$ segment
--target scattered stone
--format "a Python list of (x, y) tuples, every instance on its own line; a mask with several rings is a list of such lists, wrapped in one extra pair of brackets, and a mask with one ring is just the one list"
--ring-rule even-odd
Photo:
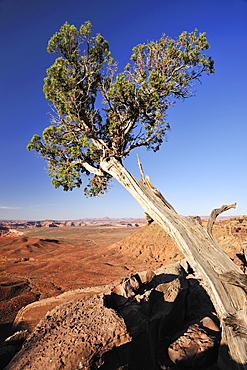
[(146, 284), (151, 282), (155, 276), (155, 273), (154, 272), (149, 270), (150, 271), (142, 271), (137, 273), (139, 274), (137, 274), (140, 280), (141, 284)]
[(220, 332), (220, 329), (213, 320), (209, 317), (204, 317), (200, 322), (203, 327), (211, 330), (216, 332)]
[[(218, 352), (219, 343), (219, 339), (217, 335), (209, 334), (202, 325), (203, 320), (201, 323), (194, 323), (189, 325), (184, 331), (176, 340), (172, 342), (168, 348), (168, 353), (169, 357), (173, 363), (183, 368), (193, 369), (197, 369), (204, 368), (212, 363), (216, 360)], [(209, 318), (205, 318), (204, 323), (208, 324), (212, 327), (215, 327), (217, 333), (219, 330), (219, 328), (212, 324)]]

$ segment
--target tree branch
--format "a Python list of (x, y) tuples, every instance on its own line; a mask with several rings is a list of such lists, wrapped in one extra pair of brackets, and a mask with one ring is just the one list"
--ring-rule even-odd
[(86, 161), (81, 159), (79, 159), (70, 163), (73, 164), (79, 164), (83, 167), (88, 171), (93, 174), (99, 176), (105, 176), (104, 170), (103, 172), (100, 168), (97, 168), (93, 166)]
[(154, 135), (150, 137), (145, 140), (138, 142), (135, 143), (134, 139), (129, 145), (128, 148), (127, 147), (125, 151), (124, 149), (124, 156), (126, 156), (129, 152), (135, 148), (142, 146), (147, 146), (149, 142), (151, 142), (155, 136), (156, 135)]
[(148, 175), (145, 176), (144, 173), (141, 161), (139, 156), (137, 154), (138, 161), (138, 165), (140, 172), (143, 184), (150, 188), (152, 190), (153, 194), (159, 198), (160, 198), (167, 208), (177, 213), (170, 203), (166, 200), (158, 189), (153, 186)]
[(141, 176), (142, 181), (145, 182), (145, 178), (143, 169), (141, 160), (140, 159), (139, 155), (137, 155), (138, 165)]
[(212, 229), (218, 215), (232, 208), (236, 208), (236, 203), (229, 205), (223, 205), (219, 208), (218, 209), (214, 209), (211, 213), (207, 223), (207, 231), (210, 237), (213, 238), (212, 231)]

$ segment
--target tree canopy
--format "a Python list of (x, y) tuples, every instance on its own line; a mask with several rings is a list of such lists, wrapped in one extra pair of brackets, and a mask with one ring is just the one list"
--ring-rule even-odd
[(200, 33), (196, 30), (189, 33), (184, 31), (175, 41), (164, 34), (159, 40), (140, 44), (133, 48), (130, 60), (122, 72), (118, 73), (118, 66), (111, 54), (108, 42), (99, 33), (92, 37), (92, 24), (87, 20), (79, 29), (66, 22), (56, 34), (49, 40), (47, 52), (59, 54), (54, 63), (47, 71), (47, 76), (44, 81), (44, 94), (52, 105), (51, 124), (43, 132), (42, 136), (34, 135), (27, 147), (30, 150), (35, 150), (47, 161), (49, 174), (55, 187), (62, 186), (64, 190), (71, 190), (82, 185), (82, 174), (88, 175), (88, 183), (84, 190), (85, 194), (92, 196), (103, 194), (108, 187), (111, 175), (101, 169), (101, 163), (108, 158), (115, 158), (121, 162), (134, 148), (143, 146), (154, 151), (158, 151), (170, 128), (166, 115), (167, 109), (179, 99), (184, 99), (193, 95), (193, 84), (205, 73), (209, 74), (214, 73), (214, 63), (211, 57), (203, 53), (209, 46), (205, 33)]

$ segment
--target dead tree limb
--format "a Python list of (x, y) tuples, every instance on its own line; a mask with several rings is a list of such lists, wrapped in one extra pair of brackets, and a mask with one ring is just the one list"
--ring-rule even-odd
[(229, 205), (223, 205), (219, 208), (213, 210), (211, 213), (207, 223), (207, 231), (210, 237), (213, 237), (212, 232), (213, 226), (215, 222), (218, 215), (232, 208), (236, 208), (236, 203)]
[(145, 176), (144, 173), (141, 161), (139, 155), (138, 157), (138, 164), (141, 177), (142, 181), (143, 184), (148, 186), (154, 194), (156, 196), (161, 199), (165, 206), (176, 213), (177, 213), (173, 207), (164, 197), (158, 189), (153, 186), (150, 179), (148, 175)]
[[(228, 256), (218, 243), (214, 237), (209, 235), (207, 231), (197, 222), (191, 221), (190, 219), (178, 214), (170, 204), (165, 199), (158, 190), (149, 184), (145, 176), (145, 181), (141, 181), (129, 173), (123, 165), (114, 158), (111, 158), (101, 163), (101, 168), (106, 172), (113, 176), (137, 201), (141, 205), (145, 212), (171, 236), (186, 258), (190, 265), (196, 273), (207, 292), (214, 306), (222, 327), (222, 340), (219, 353), (220, 364), (218, 369), (225, 370), (233, 369), (242, 370), (247, 370), (247, 336), (238, 334), (236, 330), (237, 326), (241, 327), (241, 333), (243, 333), (247, 327), (246, 302), (246, 294), (242, 287), (230, 284), (222, 279), (221, 275), (230, 271), (240, 274), (243, 272), (240, 269)], [(230, 317), (234, 317), (234, 325), (231, 325), (231, 320), (225, 320)], [(227, 347), (227, 351), (222, 350)]]

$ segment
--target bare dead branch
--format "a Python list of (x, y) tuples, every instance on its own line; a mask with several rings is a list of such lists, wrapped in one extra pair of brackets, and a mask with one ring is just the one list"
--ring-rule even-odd
[(143, 169), (141, 160), (140, 159), (139, 155), (137, 155), (138, 165), (142, 181), (145, 182), (145, 178)]
[(212, 232), (213, 226), (215, 222), (218, 215), (232, 208), (236, 208), (236, 203), (229, 205), (223, 205), (219, 208), (218, 209), (214, 209), (211, 213), (207, 223), (207, 231), (210, 237), (213, 237)]
[(141, 161), (139, 156), (137, 155), (139, 171), (140, 171), (141, 177), (143, 184), (150, 188), (152, 190), (153, 194), (159, 198), (160, 198), (167, 208), (175, 212), (176, 213), (175, 209), (172, 206), (163, 196), (159, 190), (153, 186), (150, 179), (148, 175), (145, 176), (144, 173)]

